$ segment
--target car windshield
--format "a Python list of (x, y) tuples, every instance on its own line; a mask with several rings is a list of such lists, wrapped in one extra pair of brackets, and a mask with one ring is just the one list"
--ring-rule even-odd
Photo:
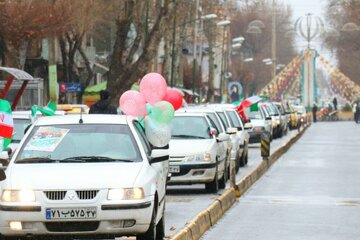
[(207, 121), (206, 120), (205, 116), (175, 116), (170, 125), (171, 127), (171, 131), (172, 139), (180, 139), (178, 138), (187, 139), (208, 139), (212, 138), (210, 134), (209, 133), (209, 125)]
[(58, 125), (38, 126), (34, 127), (20, 151), (16, 159), (15, 163), (42, 163), (81, 162), (136, 162), (141, 161), (139, 150), (135, 140), (128, 126), (117, 124), (75, 124), (73, 125)]
[(305, 112), (305, 108), (302, 106), (293, 106), (294, 110), (298, 112), (303, 113)]
[(251, 119), (263, 119), (262, 115), (261, 115), (260, 111), (251, 111), (249, 117)]
[(14, 125), (14, 131), (13, 129), (14, 134), (12, 140), (12, 142), (17, 143), (19, 143), (24, 136), (24, 132), (27, 126), (29, 126), (31, 123), (30, 119), (15, 119), (15, 118), (13, 119)]

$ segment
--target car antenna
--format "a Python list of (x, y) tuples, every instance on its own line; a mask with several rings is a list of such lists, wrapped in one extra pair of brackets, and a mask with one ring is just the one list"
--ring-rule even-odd
[(83, 123), (82, 114), (83, 109), (81, 106), (80, 111), (80, 115), (79, 124), (82, 124)]

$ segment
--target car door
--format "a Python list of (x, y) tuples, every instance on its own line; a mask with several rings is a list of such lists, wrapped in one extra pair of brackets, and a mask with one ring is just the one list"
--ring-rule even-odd
[[(164, 199), (166, 191), (166, 184), (168, 176), (168, 171), (169, 161), (161, 161), (163, 162), (159, 162), (150, 164), (150, 165), (156, 172), (157, 177), (156, 182), (157, 191), (159, 195), (159, 201), (165, 200)], [(138, 135), (141, 143), (144, 149), (149, 161), (150, 161), (152, 148), (145, 134), (145, 130), (142, 126), (138, 121), (134, 121), (134, 125), (136, 132)]]

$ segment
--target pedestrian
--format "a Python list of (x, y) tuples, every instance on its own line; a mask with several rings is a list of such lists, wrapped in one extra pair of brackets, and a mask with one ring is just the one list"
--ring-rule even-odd
[(317, 115), (318, 108), (316, 104), (317, 103), (314, 103), (312, 108), (313, 122), (315, 123), (317, 120), (316, 113)]
[(357, 102), (354, 102), (352, 109), (354, 115), (354, 119), (355, 123), (357, 123), (356, 110), (357, 106)]
[(108, 91), (106, 90), (101, 90), (100, 93), (100, 100), (99, 100), (94, 104), (90, 107), (89, 114), (117, 114), (117, 111), (115, 107), (109, 103), (108, 99), (110, 95)]
[(360, 103), (359, 100), (356, 104), (355, 118), (355, 122), (358, 123), (360, 122)]
[(337, 99), (338, 98), (334, 97), (333, 102), (334, 110), (337, 111), (337, 106), (338, 102), (337, 104)]
[(68, 104), (66, 97), (66, 95), (62, 93), (59, 98), (58, 103), (61, 104)]

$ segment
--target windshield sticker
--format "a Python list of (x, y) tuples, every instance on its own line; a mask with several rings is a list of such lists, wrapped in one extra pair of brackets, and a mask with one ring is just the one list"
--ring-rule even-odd
[(23, 150), (42, 151), (49, 152), (53, 152), (62, 140), (64, 137), (69, 131), (69, 129), (58, 128), (54, 127), (40, 127), (29, 142)]

